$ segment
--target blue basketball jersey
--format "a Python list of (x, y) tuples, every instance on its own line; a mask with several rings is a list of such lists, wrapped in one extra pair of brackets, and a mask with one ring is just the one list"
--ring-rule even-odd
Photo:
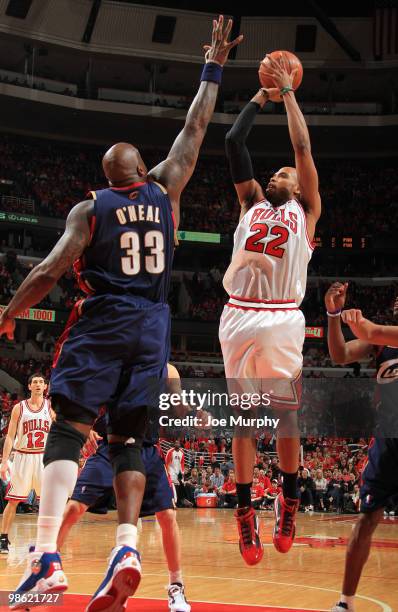
[(391, 409), (393, 414), (398, 414), (398, 348), (387, 346), (379, 347), (379, 348), (376, 358), (378, 393), (377, 398), (380, 402), (380, 406), (385, 409)]
[(129, 294), (142, 297), (154, 302), (166, 302), (169, 289), (174, 246), (174, 221), (171, 203), (165, 189), (157, 183), (148, 181), (121, 188), (109, 188), (92, 192), (95, 211), (91, 226), (92, 237), (90, 243), (79, 260), (75, 263), (74, 268), (77, 273), (80, 287), (88, 294)]

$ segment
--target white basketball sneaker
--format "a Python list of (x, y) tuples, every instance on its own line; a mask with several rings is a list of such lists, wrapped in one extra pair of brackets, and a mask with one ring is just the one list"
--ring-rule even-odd
[(331, 612), (355, 612), (353, 607), (351, 606), (350, 608), (347, 604), (340, 602), (339, 602), (332, 608)]
[(128, 546), (119, 546), (114, 548), (111, 554), (108, 570), (104, 579), (90, 601), (85, 612), (123, 612), (126, 608), (128, 597), (132, 596), (138, 588), (141, 578), (141, 572), (140, 555), (136, 550)]
[[(10, 609), (26, 609), (27, 605), (26, 600), (22, 601), (24, 595), (35, 593), (60, 593), (64, 591), (68, 588), (68, 584), (67, 579), (63, 571), (61, 559), (59, 553), (49, 553), (35, 552), (31, 546), (27, 561), (27, 568), (17, 588), (13, 594), (12, 601), (9, 605)], [(44, 601), (42, 605), (47, 605)]]
[(184, 586), (179, 583), (172, 583), (168, 588), (168, 603), (170, 612), (191, 612), (191, 605), (187, 602), (184, 591)]

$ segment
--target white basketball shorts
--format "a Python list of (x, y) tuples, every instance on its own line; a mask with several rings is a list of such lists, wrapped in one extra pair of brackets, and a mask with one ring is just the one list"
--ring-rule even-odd
[(246, 392), (253, 393), (269, 393), (274, 408), (284, 408), (297, 409), (300, 401), (301, 378), (303, 359), (302, 352), (305, 335), (305, 320), (303, 314), (294, 301), (274, 302), (231, 296), (223, 311), (220, 322), (219, 337), (223, 355), (226, 378), (230, 380), (229, 389), (234, 387), (233, 380), (238, 382), (238, 386)]
[(40, 497), (43, 467), (43, 453), (32, 453), (15, 451), (14, 458), (10, 471), (10, 481), (5, 498), (8, 500), (16, 500), (22, 502), (26, 501), (31, 490), (35, 490), (37, 497)]

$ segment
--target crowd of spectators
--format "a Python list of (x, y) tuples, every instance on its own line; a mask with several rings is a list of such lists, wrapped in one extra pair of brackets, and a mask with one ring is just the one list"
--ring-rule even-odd
[[(31, 141), (11, 136), (2, 138), (1, 148), (0, 179), (12, 181), (12, 195), (34, 199), (36, 213), (48, 216), (65, 218), (72, 205), (80, 200), (89, 189), (94, 189), (105, 185), (100, 162), (103, 150), (83, 145), (62, 144), (41, 140)], [(339, 161), (320, 160), (318, 164), (323, 205), (323, 213), (317, 229), (317, 235), (324, 236), (347, 234), (368, 237), (394, 238), (394, 229), (398, 219), (398, 180), (394, 162), (389, 160)], [(225, 158), (206, 158), (201, 156), (193, 177), (181, 198), (181, 228), (227, 234), (234, 231), (239, 215), (239, 207), (233, 188)], [(273, 171), (280, 165), (280, 161), (271, 162), (267, 160), (255, 160), (256, 175), (262, 184), (266, 185)], [(149, 167), (161, 160), (158, 153), (143, 150), (143, 157)]]
[[(169, 296), (169, 300), (173, 318), (206, 321), (212, 322), (218, 321), (227, 299), (222, 283), (222, 272), (217, 266), (208, 272), (195, 272), (191, 278), (184, 276), (181, 282), (173, 282)], [(398, 284), (394, 282), (388, 285), (367, 285), (350, 282), (346, 308), (361, 308), (366, 316), (381, 324), (391, 323), (393, 303), (398, 294)], [(5, 259), (0, 264), (0, 303), (7, 303), (30, 270), (30, 268), (21, 265), (12, 251), (8, 251)], [(71, 309), (74, 303), (81, 295), (72, 271), (68, 271), (48, 295), (44, 298), (38, 306), (44, 308), (51, 308), (66, 311)], [(324, 295), (330, 283), (320, 282), (316, 286), (308, 285), (302, 308), (308, 325), (325, 327), (327, 323), (324, 305)], [(328, 365), (327, 360), (323, 363), (308, 363), (308, 365)]]
[[(304, 452), (297, 483), (297, 494), (300, 499), (300, 511), (355, 513), (359, 512), (359, 496), (360, 476), (367, 459), (367, 443), (365, 439), (350, 440), (342, 438), (310, 437), (302, 440)], [(210, 495), (216, 498), (216, 507), (235, 508), (237, 503), (234, 465), (231, 454), (231, 438), (198, 437), (193, 436), (176, 442), (173, 448), (169, 452), (185, 453), (185, 461), (183, 471), (176, 480), (177, 498), (180, 507), (196, 506), (200, 495)], [(281, 488), (281, 472), (273, 441), (260, 438), (253, 472), (252, 503), (254, 507), (265, 510), (272, 509), (272, 503)], [(390, 513), (394, 513), (396, 508), (391, 506)]]

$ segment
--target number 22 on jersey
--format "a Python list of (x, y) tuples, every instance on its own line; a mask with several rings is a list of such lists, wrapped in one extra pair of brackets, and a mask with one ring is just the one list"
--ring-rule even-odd
[[(285, 252), (285, 248), (281, 247), (288, 241), (289, 235), (289, 231), (287, 227), (278, 225), (270, 227), (265, 223), (254, 223), (250, 228), (254, 233), (247, 238), (245, 245), (245, 250), (270, 255), (278, 258), (282, 258)], [(266, 243), (262, 242), (261, 241), (268, 236), (276, 236), (272, 239)]]

